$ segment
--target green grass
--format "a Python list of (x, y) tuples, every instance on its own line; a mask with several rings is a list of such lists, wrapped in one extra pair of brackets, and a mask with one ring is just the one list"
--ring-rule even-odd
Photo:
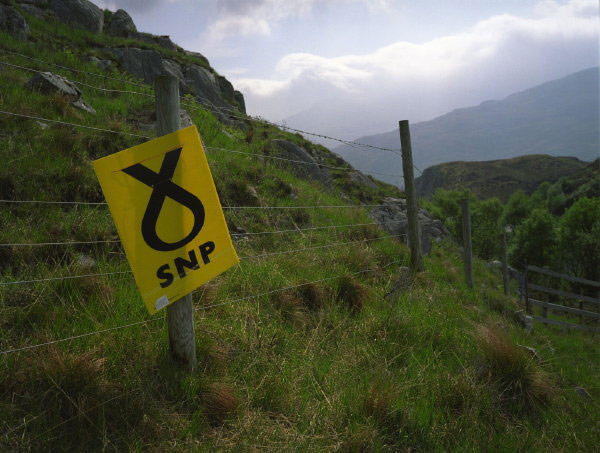
[[(385, 239), (262, 258), (249, 258), (194, 293), (198, 371), (190, 375), (170, 362), (165, 319), (148, 315), (129, 273), (0, 287), (0, 350), (32, 345), (145, 320), (150, 322), (57, 344), (0, 356), (0, 451), (254, 451), (594, 451), (599, 441), (598, 337), (537, 326), (530, 336), (514, 323), (515, 301), (500, 294), (501, 279), (478, 260), (475, 264), (476, 289), (465, 287), (458, 250), (451, 243), (438, 244), (407, 290), (387, 297), (399, 266), (408, 264), (408, 248), (395, 240)], [(18, 200), (104, 201), (90, 165), (91, 160), (139, 143), (141, 139), (51, 124), (43, 130), (35, 121), (0, 116), (1, 197)], [(398, 191), (382, 183), (374, 190), (352, 185), (344, 172), (335, 172), (332, 187), (297, 178), (284, 164), (211, 149), (207, 155), (223, 205), (343, 205), (360, 202), (379, 202), (385, 195), (400, 196)], [(128, 94), (112, 95), (83, 87), (84, 98), (97, 110), (97, 116), (83, 114), (63, 102), (23, 89), (30, 74), (6, 67), (1, 73), (0, 109), (144, 135), (136, 120), (153, 109), (152, 99)], [(0, 244), (13, 243), (114, 240), (118, 237), (106, 207), (22, 205), (0, 206)], [(129, 270), (118, 243), (45, 247), (0, 247), (1, 281), (82, 275), (81, 254), (96, 260), (92, 274)], [(228, 223), (252, 232), (372, 222), (364, 209), (258, 210), (226, 211)], [(386, 234), (370, 226), (254, 236), (235, 243), (239, 256), (247, 256), (379, 237)], [(285, 138), (307, 146), (304, 138), (255, 124), (253, 133), (221, 125), (210, 112), (190, 110), (206, 145), (260, 154), (274, 152), (267, 143), (274, 138)], [(72, 54), (53, 50), (70, 38), (81, 52), (98, 38), (57, 25), (34, 23), (36, 32), (50, 35), (46, 43), (18, 43), (2, 34), (2, 45), (46, 60), (98, 72)], [(124, 90), (127, 84), (78, 75), (83, 82)], [(543, 361), (535, 361), (520, 345), (535, 347)], [(247, 297), (319, 280), (315, 283), (257, 297)], [(577, 396), (575, 387), (584, 386), (593, 400)], [(344, 165), (330, 153), (327, 165)]]

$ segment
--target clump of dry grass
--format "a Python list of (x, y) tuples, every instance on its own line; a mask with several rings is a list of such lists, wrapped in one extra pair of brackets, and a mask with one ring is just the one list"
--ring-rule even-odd
[(272, 296), (273, 302), (284, 318), (299, 326), (304, 327), (308, 322), (308, 314), (306, 308), (301, 299), (294, 295), (289, 293), (277, 293)]
[(347, 306), (351, 311), (355, 312), (360, 311), (363, 307), (365, 302), (368, 297), (368, 291), (366, 287), (349, 276), (339, 278), (337, 298)]
[(522, 348), (517, 347), (499, 326), (486, 324), (478, 324), (475, 328), (475, 336), (482, 354), (484, 365), (481, 369), (481, 377), (487, 378), (491, 384), (497, 388), (499, 401), (505, 408), (511, 408), (517, 411), (533, 411), (550, 403), (556, 391), (550, 375)]
[(222, 383), (211, 383), (203, 390), (202, 395), (206, 415), (212, 424), (222, 424), (228, 417), (234, 413), (238, 406), (238, 400), (232, 388), (228, 384)]
[(309, 283), (298, 288), (298, 294), (304, 306), (309, 310), (316, 311), (323, 308), (326, 304), (328, 299), (328, 295), (326, 290), (322, 285), (313, 283)]

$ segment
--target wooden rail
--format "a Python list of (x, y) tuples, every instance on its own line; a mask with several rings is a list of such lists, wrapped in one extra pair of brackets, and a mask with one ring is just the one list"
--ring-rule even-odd
[(533, 299), (529, 299), (529, 302), (534, 305), (546, 308), (552, 311), (561, 311), (569, 313), (593, 318), (600, 319), (600, 313), (574, 308), (552, 303), (548, 302), (545, 302)]
[(562, 279), (567, 280), (572, 282), (584, 284), (600, 288), (600, 282), (574, 277), (546, 269), (541, 268), (530, 264), (527, 268), (530, 272), (531, 271), (543, 274)]
[(533, 316), (532, 318), (537, 321), (547, 324), (556, 325), (572, 329), (587, 331), (594, 332), (600, 332), (599, 328), (590, 327), (558, 320), (546, 318), (538, 316)]
[(549, 288), (542, 286), (534, 284), (529, 284), (529, 289), (543, 292), (563, 297), (565, 297), (591, 303), (600, 304), (600, 300), (589, 296), (580, 295), (560, 290)]

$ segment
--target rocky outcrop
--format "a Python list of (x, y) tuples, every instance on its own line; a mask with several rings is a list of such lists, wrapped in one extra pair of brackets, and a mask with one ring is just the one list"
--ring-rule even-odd
[(102, 10), (90, 1), (86, 0), (48, 0), (49, 7), (54, 13), (58, 19), (66, 23), (77, 26), (86, 30), (96, 33), (101, 33), (103, 29), (104, 19), (104, 14)]
[(320, 167), (318, 162), (308, 151), (294, 143), (286, 140), (276, 139), (269, 143), (277, 150), (276, 157), (300, 162), (292, 162), (280, 161), (290, 167), (293, 173), (302, 178), (315, 180), (327, 185), (331, 185), (331, 178), (328, 172)]
[(28, 38), (30, 34), (29, 28), (24, 18), (14, 7), (0, 4), (0, 30), (18, 38), (19, 39), (24, 40)]
[[(406, 199), (400, 199), (388, 197), (383, 200), (382, 206), (373, 209), (370, 214), (373, 219), (387, 232), (392, 235), (405, 235), (403, 239), (407, 240), (408, 234), (408, 224), (406, 203)], [(430, 253), (433, 242), (438, 242), (451, 235), (441, 221), (432, 218), (430, 214), (424, 209), (419, 209), (418, 218), (421, 240), (422, 252), (426, 255)]]
[(96, 113), (94, 109), (82, 99), (80, 90), (72, 82), (61, 76), (48, 72), (44, 72), (42, 73), (37, 73), (26, 83), (25, 87), (31, 90), (35, 90), (47, 94), (57, 94), (65, 98), (75, 107), (90, 113), (94, 114)]
[[(159, 52), (154, 50), (134, 48), (113, 48), (107, 50), (114, 55), (122, 69), (143, 80), (147, 83), (152, 84), (156, 76), (162, 74), (171, 74), (179, 80), (181, 94), (191, 94), (201, 103), (210, 107), (215, 107), (226, 112), (235, 109), (236, 95), (230, 82), (223, 77), (216, 75), (202, 66), (194, 64), (181, 64), (175, 61), (163, 58)], [(236, 123), (223, 112), (215, 112), (220, 120), (231, 124)], [(240, 92), (237, 97), (243, 102), (243, 97)]]
[(240, 91), (235, 90), (234, 93), (234, 97), (236, 101), (241, 112), (246, 113), (246, 109), (245, 102), (243, 95)]
[(158, 45), (168, 50), (177, 51), (177, 45), (171, 40), (169, 36), (163, 35), (158, 36), (146, 33), (139, 32), (132, 36), (136, 40), (144, 42), (148, 44)]
[(126, 11), (122, 9), (118, 9), (112, 16), (107, 31), (110, 35), (121, 37), (129, 37), (137, 34), (137, 29), (131, 17)]

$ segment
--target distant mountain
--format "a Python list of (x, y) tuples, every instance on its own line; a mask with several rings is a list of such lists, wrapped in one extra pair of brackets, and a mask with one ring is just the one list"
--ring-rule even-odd
[(520, 189), (531, 194), (543, 181), (553, 183), (564, 177), (579, 174), (591, 164), (572, 157), (555, 157), (547, 155), (527, 155), (514, 158), (501, 160), (469, 162), (460, 161), (440, 164), (428, 168), (415, 181), (418, 196), (430, 196), (439, 188), (453, 190), (470, 189), (482, 199), (494, 197), (498, 197), (503, 202), (507, 201), (511, 194)]
[[(411, 124), (411, 134), (414, 164), (420, 169), (444, 162), (457, 161), (480, 161), (484, 159), (503, 159), (530, 154), (547, 154), (555, 156), (572, 156), (589, 162), (598, 157), (600, 148), (599, 137), (599, 67), (594, 67), (566, 76), (509, 96), (501, 101), (486, 101), (475, 107), (461, 108), (429, 121)], [(400, 157), (391, 153), (371, 151), (367, 148), (343, 145), (333, 150), (355, 167), (392, 184), (398, 184), (398, 178), (377, 176), (376, 172), (402, 174)], [(389, 132), (360, 138), (355, 141), (387, 148), (399, 148), (399, 133), (397, 129)]]

